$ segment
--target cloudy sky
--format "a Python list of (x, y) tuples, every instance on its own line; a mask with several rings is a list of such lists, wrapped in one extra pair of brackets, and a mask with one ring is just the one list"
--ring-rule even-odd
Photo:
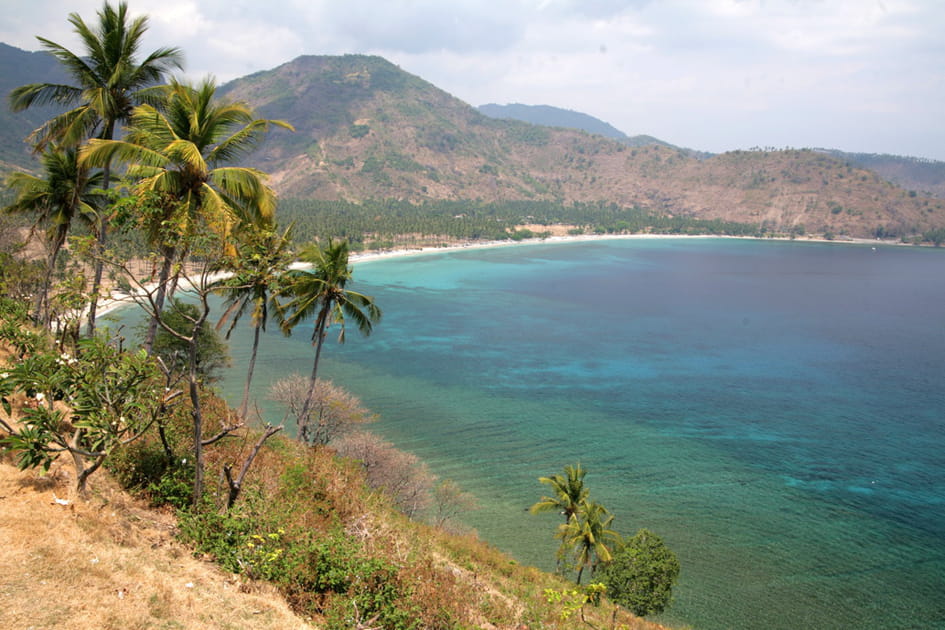
[[(547, 104), (592, 114), (630, 135), (648, 134), (678, 145), (715, 152), (759, 146), (828, 147), (847, 151), (889, 153), (945, 160), (945, 2), (934, 0), (429, 0), (128, 0), (131, 12), (151, 16), (146, 51), (165, 45), (179, 46), (186, 53), (188, 77), (215, 75), (221, 82), (281, 64), (303, 54), (377, 53), (472, 105), (503, 103)], [(73, 10), (91, 23), (102, 0), (3, 0), (4, 19), (0, 25), (0, 41), (27, 50), (40, 49), (34, 35), (41, 35), (77, 51), (81, 50), (66, 17)]]

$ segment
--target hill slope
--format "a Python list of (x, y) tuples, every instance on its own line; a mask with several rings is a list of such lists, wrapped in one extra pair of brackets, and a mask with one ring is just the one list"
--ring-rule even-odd
[[(938, 198), (938, 179), (923, 187), (921, 173), (912, 168), (897, 180), (913, 184), (902, 190), (845, 158), (812, 151), (735, 152), (698, 160), (690, 151), (657, 144), (638, 146), (573, 129), (535, 125), (516, 120), (490, 118), (438, 88), (377, 56), (303, 56), (276, 68), (238, 79), (222, 87), (220, 94), (250, 102), (262, 116), (288, 120), (298, 132), (275, 131), (248, 163), (272, 174), (271, 182), (283, 197), (360, 201), (368, 199), (435, 200), (546, 200), (562, 203), (600, 201), (669, 214), (755, 223), (775, 232), (833, 232), (868, 238), (875, 235), (905, 236), (945, 227), (945, 202)], [(54, 60), (43, 53), (29, 53), (0, 44), (0, 89), (6, 91), (28, 82), (61, 80)], [(12, 113), (0, 107), (0, 169), (36, 167), (22, 139), (46, 117), (47, 111)], [(875, 167), (891, 178), (894, 171)]]
[(884, 178), (906, 189), (913, 190), (941, 199), (945, 198), (945, 162), (912, 157), (883, 154), (851, 153), (829, 149), (817, 149), (817, 150), (841, 159), (858, 167), (874, 171)]
[(538, 125), (578, 129), (593, 134), (627, 142), (629, 138), (626, 134), (607, 123), (592, 116), (583, 113), (545, 105), (527, 105), (516, 103), (507, 105), (489, 104), (477, 106), (478, 111), (492, 118), (513, 119)]
[(313, 627), (295, 615), (274, 588), (262, 584), (246, 583), (206, 562), (192, 558), (190, 551), (173, 539), (174, 524), (171, 516), (144, 509), (112, 486), (100, 485), (96, 498), (89, 502), (57, 503), (56, 499), (70, 494), (56, 465), (49, 477), (37, 478), (33, 472), (21, 472), (5, 461), (0, 461), (0, 532), (5, 543), (0, 551), (0, 569), (4, 577), (0, 597), (0, 628), (60, 628), (72, 630), (114, 628), (215, 628), (304, 629)]
[(222, 90), (230, 97), (249, 101), (262, 116), (287, 120), (297, 127), (295, 135), (277, 130), (251, 162), (274, 176), (272, 182), (283, 196), (353, 200), (391, 198), (419, 201), (427, 199), (479, 199), (487, 201), (538, 199), (560, 202), (606, 201), (665, 213), (761, 224), (774, 231), (836, 232), (863, 237), (911, 234), (945, 226), (945, 202), (911, 195), (867, 170), (853, 167), (843, 160), (812, 151), (734, 152), (699, 161), (680, 149), (663, 146), (629, 147), (617, 141), (571, 129), (543, 127), (514, 120), (491, 119), (432, 85), (378, 57), (351, 55), (340, 57), (301, 57), (278, 68), (233, 81)]
[(3, 101), (0, 107), (0, 171), (13, 168), (28, 169), (35, 168), (38, 163), (24, 140), (30, 133), (48, 119), (57, 110), (50, 107), (37, 108), (15, 113), (10, 110), (8, 94), (15, 88), (26, 84), (43, 82), (60, 83), (64, 81), (65, 76), (55, 58), (44, 52), (28, 52), (0, 43), (0, 93)]
[[(492, 118), (517, 120), (537, 125), (575, 129), (617, 140), (629, 146), (638, 147), (652, 145), (659, 145), (672, 148), (679, 148), (649, 135), (628, 136), (608, 123), (587, 114), (546, 105), (526, 105), (517, 103), (504, 105), (492, 104), (482, 105), (477, 108), (480, 112)], [(686, 152), (698, 157), (710, 157), (708, 153), (685, 149)]]

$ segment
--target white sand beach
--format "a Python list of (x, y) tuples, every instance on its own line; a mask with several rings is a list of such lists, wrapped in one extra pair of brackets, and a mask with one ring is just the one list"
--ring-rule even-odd
[[(517, 241), (513, 240), (471, 241), (440, 246), (422, 246), (351, 253), (349, 262), (354, 265), (365, 262), (385, 259), (427, 255), (462, 250), (484, 249), (499, 247), (526, 247), (530, 245), (553, 243), (629, 239), (690, 239), (711, 238), (758, 239), (753, 237), (714, 235), (644, 234), (586, 234), (582, 235), (554, 235), (542, 238), (534, 238)], [(134, 303), (156, 287), (156, 282), (144, 285), (132, 294), (114, 289), (109, 296), (99, 302), (97, 309), (98, 316), (102, 316), (116, 309)], [(757, 240), (793, 240), (807, 242), (876, 244), (891, 245), (899, 245), (899, 242), (848, 238), (840, 240), (830, 240), (814, 237), (804, 237), (793, 239), (782, 237), (759, 239)], [(209, 279), (213, 281), (225, 278), (226, 274), (214, 274)], [(293, 268), (302, 268), (306, 266), (301, 263), (294, 263)], [(180, 289), (186, 289), (186, 283), (182, 283)]]

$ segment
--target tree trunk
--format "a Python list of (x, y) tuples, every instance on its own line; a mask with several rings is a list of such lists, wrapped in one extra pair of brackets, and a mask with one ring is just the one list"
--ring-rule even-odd
[(167, 292), (167, 287), (171, 269), (176, 253), (176, 248), (171, 246), (162, 248), (163, 261), (158, 280), (158, 284), (154, 302), (154, 312), (150, 320), (144, 343), (145, 350), (150, 354), (156, 334), (159, 320), (162, 314)]
[(189, 386), (189, 390), (192, 407), (193, 430), (194, 440), (194, 462), (195, 466), (194, 487), (193, 506), (198, 507), (203, 491), (203, 473), (204, 461), (202, 438), (202, 428), (203, 422), (201, 404), (199, 398), (199, 390), (195, 374), (193, 371)]
[(44, 327), (48, 327), (50, 323), (48, 300), (52, 277), (58, 257), (66, 238), (66, 231), (60, 228), (57, 232), (52, 247), (49, 258), (48, 265), (41, 290), (34, 305), (34, 311), (32, 319)]
[(257, 355), (257, 351), (260, 337), (261, 325), (254, 326), (254, 338), (243, 394), (239, 411), (239, 416), (240, 420), (245, 422), (248, 409), (249, 395)]
[[(104, 217), (100, 215), (99, 220), (94, 271), (89, 308), (87, 331), (88, 337), (94, 337), (96, 325), (96, 316), (99, 294), (101, 287), (104, 265), (103, 257), (105, 252), (107, 237), (107, 222)], [(103, 189), (108, 190), (110, 186), (110, 161), (103, 166)], [(102, 137), (109, 140), (114, 137), (114, 121), (107, 121)]]
[(194, 462), (195, 468), (193, 504), (196, 508), (201, 500), (203, 491), (204, 459), (202, 434), (203, 424), (202, 407), (199, 394), (199, 382), (197, 370), (197, 361), (199, 332), (209, 313), (209, 307), (206, 300), (206, 294), (201, 294), (201, 310), (200, 315), (194, 323), (190, 340), (189, 363), (189, 390), (192, 407), (194, 446)]
[(229, 510), (235, 503), (241, 490), (243, 481), (252, 463), (263, 445), (268, 438), (280, 431), (284, 427), (280, 426), (275, 427), (270, 425), (266, 429), (245, 460), (236, 479), (234, 480), (231, 473), (232, 467), (228, 465), (224, 467), (224, 474), (228, 484), (228, 495), (226, 509)]
[(81, 442), (84, 431), (81, 429), (76, 429), (69, 443), (69, 452), (73, 460), (74, 468), (76, 476), (76, 491), (78, 496), (83, 499), (87, 497), (87, 483), (88, 479), (101, 465), (104, 461), (106, 455), (103, 453), (95, 453), (92, 465), (86, 466), (85, 456), (81, 452)]
[(318, 365), (322, 348), (326, 333), (328, 316), (330, 312), (330, 304), (326, 304), (320, 312), (316, 320), (315, 327), (316, 351), (312, 372), (310, 377), (309, 390), (299, 416), (299, 429), (298, 436), (300, 441), (307, 442), (308, 428), (307, 416), (313, 400), (316, 387)]

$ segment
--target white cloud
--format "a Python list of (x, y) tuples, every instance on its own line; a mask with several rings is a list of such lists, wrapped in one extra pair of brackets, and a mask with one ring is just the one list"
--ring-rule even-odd
[[(133, 13), (149, 13), (151, 26), (144, 49), (173, 44), (185, 50), (189, 76), (216, 75), (221, 81), (278, 65), (300, 55), (358, 52), (381, 55), (472, 104), (511, 102), (555, 105), (594, 114), (628, 133), (647, 133), (678, 144), (712, 150), (763, 145), (824, 145), (847, 149), (917, 154), (945, 159), (945, 131), (939, 109), (945, 98), (941, 68), (945, 66), (945, 3), (908, 0), (509, 0), (501, 4), (485, 0), (348, 0), (269, 0), (128, 0)], [(33, 36), (39, 33), (72, 48), (79, 46), (65, 18), (71, 10), (93, 22), (100, 0), (8, 0), (0, 40), (32, 51), (39, 48)]]

